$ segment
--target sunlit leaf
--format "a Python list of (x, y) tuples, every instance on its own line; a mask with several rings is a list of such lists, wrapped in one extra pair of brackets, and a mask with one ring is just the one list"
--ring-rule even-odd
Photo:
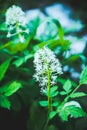
[(60, 94), (61, 95), (66, 95), (67, 93), (65, 91), (61, 91)]
[(4, 21), (1, 25), (0, 23), (0, 31), (6, 31), (7, 29), (7, 27)]
[(33, 54), (29, 54), (23, 57), (21, 57), (14, 61), (13, 64), (17, 67), (21, 66), (21, 65), (27, 61), (29, 59), (33, 57)]
[(39, 104), (44, 107), (47, 107), (48, 105), (48, 101), (39, 101)]
[(57, 96), (59, 92), (57, 91), (52, 94), (49, 95), (52, 97), (53, 97)]
[(68, 106), (67, 108), (66, 106), (66, 109), (68, 112), (70, 116), (71, 117), (78, 118), (79, 117), (83, 117), (87, 116), (87, 115), (81, 108), (72, 106)]
[(11, 59), (6, 60), (4, 63), (3, 62), (0, 66), (0, 80), (2, 80), (3, 79), (6, 72), (9, 66)]
[(63, 121), (68, 121), (68, 117), (78, 118), (79, 117), (83, 117), (87, 116), (87, 115), (82, 109), (82, 108), (70, 105), (71, 106), (68, 106), (64, 108), (60, 111), (59, 115)]
[(58, 87), (59, 86), (54, 86), (50, 89), (50, 93), (51, 97), (57, 96), (59, 92), (57, 91)]
[(59, 115), (63, 121), (68, 121), (68, 111), (65, 109), (64, 109), (60, 111)]
[(72, 86), (71, 81), (69, 80), (67, 80), (63, 86), (63, 88), (66, 92), (70, 91), (70, 90)]
[(77, 92), (70, 95), (71, 98), (76, 98), (84, 96), (86, 96), (87, 94), (83, 92)]
[(8, 85), (8, 84), (0, 88), (0, 93), (1, 93), (6, 96), (9, 96), (16, 92), (18, 89), (22, 87), (21, 83), (16, 81), (13, 81), (13, 82)]
[(53, 102), (52, 105), (53, 106), (58, 106), (59, 103), (56, 101), (57, 102)]
[(87, 67), (85, 67), (80, 76), (80, 84), (87, 84)]
[(56, 111), (51, 111), (53, 112), (50, 112), (49, 118), (51, 119), (56, 115)]

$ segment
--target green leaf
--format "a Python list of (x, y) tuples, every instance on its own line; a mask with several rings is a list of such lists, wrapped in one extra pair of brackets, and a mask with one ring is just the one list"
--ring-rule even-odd
[(73, 118), (83, 117), (87, 116), (87, 115), (82, 109), (82, 108), (72, 105), (64, 107), (63, 107), (59, 113), (59, 115), (63, 121), (68, 121), (68, 117), (75, 117)]
[(68, 80), (64, 83), (63, 88), (66, 92), (70, 91), (70, 90), (72, 86), (71, 82), (72, 81)]
[(58, 86), (55, 86), (51, 87), (51, 91), (50, 89), (51, 93), (51, 94), (55, 92), (58, 88)]
[(59, 92), (57, 91), (58, 87), (59, 86), (53, 86), (50, 90), (50, 96), (53, 97), (57, 96)]
[(68, 111), (66, 109), (62, 109), (64, 110), (61, 110), (59, 114), (60, 118), (64, 121), (68, 121)]
[[(58, 76), (57, 80), (59, 83), (64, 84), (66, 81), (67, 80), (59, 77)], [(76, 83), (70, 80), (72, 85), (74, 86), (72, 87), (76, 87), (78, 85)]]
[(0, 106), (4, 108), (10, 109), (10, 105), (11, 105), (9, 100), (4, 96), (0, 96)]
[(59, 21), (55, 19), (52, 19), (53, 22), (57, 25), (59, 34), (59, 38), (62, 40), (64, 36), (64, 31)]
[(33, 57), (33, 54), (29, 54), (23, 57), (21, 57), (14, 61), (13, 63), (16, 67), (20, 67), (22, 64), (27, 62), (27, 60)]
[(84, 96), (86, 96), (87, 94), (83, 92), (77, 92), (70, 95), (71, 98), (76, 98)]
[(4, 21), (1, 25), (0, 23), (0, 31), (6, 31), (7, 29), (6, 23)]
[(67, 93), (65, 91), (61, 91), (60, 94), (61, 95), (66, 95)]
[(82, 72), (80, 76), (80, 84), (87, 84), (87, 67), (85, 67), (85, 68)]
[(51, 111), (53, 112), (50, 112), (49, 118), (51, 119), (56, 115), (56, 111)]
[(57, 102), (53, 102), (52, 105), (53, 106), (58, 106), (59, 103), (56, 101)]
[(47, 107), (48, 105), (48, 101), (39, 101), (39, 104), (44, 107)]
[(57, 96), (59, 92), (57, 91), (49, 95), (52, 97), (53, 97)]
[(3, 62), (0, 66), (0, 81), (3, 79), (6, 72), (9, 66), (11, 59), (6, 60), (4, 63)]
[(78, 118), (79, 117), (83, 117), (87, 116), (87, 115), (81, 108), (73, 106), (67, 106), (66, 109), (68, 112), (70, 116), (71, 117)]
[(16, 81), (14, 81), (8, 85), (4, 85), (6, 86), (0, 88), (0, 93), (1, 93), (6, 96), (9, 96), (16, 92), (18, 89), (22, 87), (21, 83)]

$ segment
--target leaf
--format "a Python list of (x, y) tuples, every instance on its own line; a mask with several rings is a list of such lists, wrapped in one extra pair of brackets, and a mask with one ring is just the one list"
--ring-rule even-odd
[[(87, 115), (82, 109), (82, 108), (73, 104), (74, 105), (69, 104), (71, 105), (67, 105), (66, 107), (62, 107), (62, 108), (59, 113), (59, 115), (63, 121), (68, 121), (68, 117), (70, 116), (71, 117), (78, 118), (79, 117), (83, 117), (87, 116)], [(72, 102), (72, 101), (71, 100), (71, 102)]]
[(73, 106), (81, 108), (80, 104), (78, 102), (74, 101), (68, 101), (70, 102), (66, 102), (63, 107), (63, 109), (67, 107), (68, 106)]
[(53, 102), (52, 105), (53, 106), (58, 106), (59, 103), (56, 101), (57, 102)]
[(70, 95), (71, 98), (76, 98), (84, 96), (86, 96), (87, 94), (83, 92), (77, 92)]
[(14, 61), (13, 63), (16, 67), (20, 67), (24, 62), (25, 64), (27, 60), (33, 57), (33, 54), (29, 54), (23, 57), (21, 57)]
[(85, 67), (85, 68), (82, 72), (80, 76), (80, 84), (87, 84), (87, 67)]
[[(58, 76), (57, 80), (59, 83), (64, 84), (66, 81), (66, 79), (60, 78)], [(72, 85), (74, 86), (72, 87), (76, 87), (78, 85), (76, 83), (70, 80)]]
[(59, 115), (62, 120), (64, 121), (68, 121), (68, 111), (66, 109), (62, 109), (64, 110), (60, 111)]
[(48, 105), (48, 101), (39, 101), (39, 104), (44, 107), (47, 107)]
[(52, 94), (49, 95), (52, 97), (53, 97), (57, 96), (59, 92), (57, 91)]
[(49, 118), (51, 119), (56, 115), (56, 111), (51, 111), (53, 112), (50, 112)]
[(53, 22), (57, 25), (59, 34), (60, 39), (62, 40), (64, 36), (64, 31), (59, 21), (55, 19), (52, 19)]
[(50, 89), (50, 93), (51, 97), (53, 97), (57, 96), (59, 92), (57, 91), (58, 87), (59, 86), (54, 86)]
[(4, 108), (10, 109), (10, 105), (11, 105), (9, 100), (4, 96), (0, 96), (0, 106)]
[(58, 88), (58, 86), (55, 86), (51, 87), (51, 91), (50, 89), (51, 93), (54, 93)]
[(69, 80), (67, 80), (63, 86), (63, 88), (66, 92), (70, 91), (70, 90), (72, 86), (71, 81)]
[(4, 21), (1, 25), (0, 23), (0, 31), (6, 31), (7, 29), (6, 23)]
[(5, 96), (9, 96), (16, 92), (18, 89), (22, 87), (21, 83), (16, 81), (13, 81), (11, 84), (7, 85), (3, 86), (5, 87), (0, 88), (0, 93), (1, 93)]
[(87, 116), (87, 115), (82, 109), (82, 108), (77, 107), (73, 106), (70, 106), (66, 107), (66, 108), (69, 113), (70, 117), (78, 118), (79, 117), (83, 117)]
[(66, 95), (67, 93), (65, 91), (61, 91), (60, 94), (61, 95)]
[(4, 63), (3, 62), (0, 66), (0, 81), (3, 79), (6, 72), (9, 66), (11, 59), (6, 60)]

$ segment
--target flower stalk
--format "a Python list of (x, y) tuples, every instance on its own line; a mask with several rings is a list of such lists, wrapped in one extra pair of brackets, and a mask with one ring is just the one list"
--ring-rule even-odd
[(51, 91), (51, 87), (55, 85), (56, 84), (57, 74), (62, 74), (62, 70), (61, 65), (59, 61), (50, 49), (46, 47), (44, 47), (40, 49), (35, 53), (34, 60), (34, 64), (36, 72), (33, 77), (37, 80), (35, 81), (38, 81), (41, 88), (41, 93), (45, 95), (47, 95), (48, 101), (48, 106), (49, 114), (52, 110), (52, 100)]
[(51, 82), (50, 79), (51, 81), (50, 77), (51, 79), (50, 75), (50, 71), (49, 66), (48, 64), (48, 69), (47, 73), (48, 79), (47, 89), (48, 99), (48, 106), (49, 114), (52, 110), (52, 99), (50, 93)]

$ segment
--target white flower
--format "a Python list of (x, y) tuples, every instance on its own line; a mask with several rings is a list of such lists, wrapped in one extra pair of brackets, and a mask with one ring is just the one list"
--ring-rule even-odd
[(51, 86), (55, 84), (56, 84), (57, 74), (62, 74), (62, 70), (61, 65), (59, 61), (50, 49), (46, 47), (42, 47), (44, 48), (38, 50), (35, 54), (34, 59), (34, 64), (36, 73), (35, 73), (33, 77), (37, 80), (35, 81), (39, 81), (40, 86), (44, 88), (44, 89), (41, 90), (44, 90), (46, 88), (48, 84), (48, 74), (49, 72), (50, 80), (50, 84)]
[(9, 25), (13, 25), (17, 23), (22, 26), (25, 26), (26, 24), (25, 18), (25, 14), (19, 6), (14, 5), (8, 9), (6, 13), (6, 24)]
[(26, 21), (25, 14), (21, 8), (19, 6), (13, 5), (13, 6), (7, 9), (6, 16), (6, 23), (8, 30), (8, 32), (7, 37), (16, 36), (14, 35), (20, 34), (20, 37), (19, 38), (21, 42), (24, 42), (25, 38), (24, 40), (24, 36), (23, 35), (22, 37), (23, 33), (27, 33), (28, 35), (29, 31), (26, 26), (27, 22)]

